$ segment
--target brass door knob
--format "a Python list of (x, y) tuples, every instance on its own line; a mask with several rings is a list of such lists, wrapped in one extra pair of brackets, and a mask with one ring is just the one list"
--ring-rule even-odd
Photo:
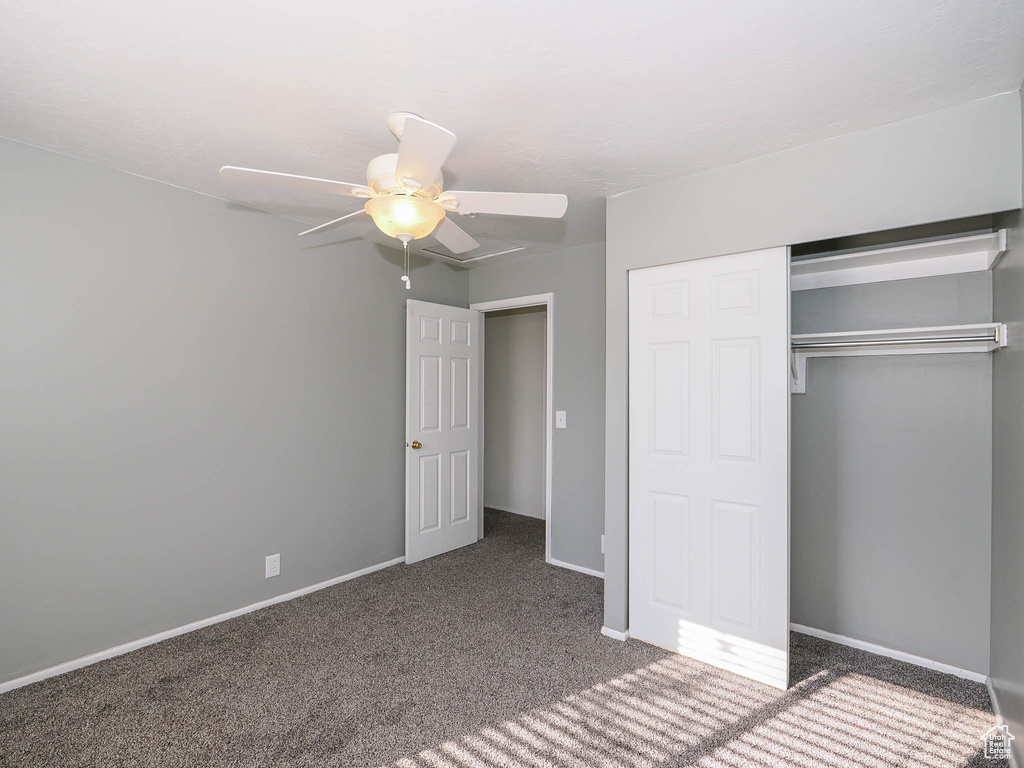
[(422, 444), (419, 440), (414, 440), (411, 444), (412, 449), (417, 450), (422, 448)]

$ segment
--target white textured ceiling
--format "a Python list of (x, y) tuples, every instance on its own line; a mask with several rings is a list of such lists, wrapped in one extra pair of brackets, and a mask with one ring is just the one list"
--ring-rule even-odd
[[(667, 2), (430, 1), (196, 0), (143, 3), (124, 0), (0, 0), (0, 135), (312, 224), (358, 208), (358, 200), (228, 186), (216, 174), (226, 164), (362, 182), (369, 159), (396, 146), (383, 121), (390, 111), (410, 110), (455, 132), (459, 140), (445, 170), (447, 188), (567, 193), (571, 204), (564, 222), (490, 217), (457, 220), (469, 231), (512, 240), (537, 253), (604, 238), (604, 197), (619, 192), (1018, 88), (1024, 75), (1024, 4), (1019, 0), (699, 0)], [(321, 240), (346, 238), (338, 229)]]

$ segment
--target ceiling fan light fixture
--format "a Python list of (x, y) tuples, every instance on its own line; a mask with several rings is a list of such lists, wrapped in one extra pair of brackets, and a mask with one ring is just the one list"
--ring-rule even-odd
[(395, 238), (402, 234), (410, 235), (414, 239), (420, 239), (429, 236), (445, 216), (445, 209), (436, 202), (420, 196), (397, 194), (373, 198), (366, 202), (365, 209), (381, 232)]
[[(303, 235), (325, 232), (368, 213), (379, 231), (402, 242), (408, 261), (409, 243), (432, 235), (450, 254), (464, 254), (480, 248), (480, 243), (445, 214), (456, 211), (462, 216), (473, 219), (477, 214), (548, 218), (561, 218), (566, 212), (568, 201), (565, 195), (546, 193), (512, 193), (477, 191), (445, 191), (442, 169), (457, 139), (452, 132), (411, 113), (393, 113), (388, 119), (388, 126), (399, 141), (398, 151), (375, 156), (366, 166), (366, 185), (305, 176), (224, 165), (219, 173), (226, 182), (254, 184), (361, 198), (365, 200), (364, 208), (299, 233)], [(451, 262), (449, 255), (433, 253), (434, 257)], [(408, 262), (404, 277), (407, 288), (409, 284)]]

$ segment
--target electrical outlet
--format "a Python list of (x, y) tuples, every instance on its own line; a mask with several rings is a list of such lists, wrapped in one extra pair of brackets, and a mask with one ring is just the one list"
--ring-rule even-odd
[(280, 573), (280, 553), (272, 555), (266, 557), (265, 566), (265, 578), (277, 577)]
[(602, 554), (606, 553), (605, 552), (605, 536), (603, 533), (600, 538), (600, 549)]

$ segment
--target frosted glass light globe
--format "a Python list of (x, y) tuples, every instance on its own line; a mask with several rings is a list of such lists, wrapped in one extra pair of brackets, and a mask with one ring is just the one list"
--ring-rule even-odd
[(401, 234), (411, 235), (413, 239), (420, 239), (431, 234), (445, 216), (445, 210), (440, 204), (423, 197), (399, 194), (375, 197), (366, 202), (365, 208), (380, 231), (391, 237), (397, 237)]

